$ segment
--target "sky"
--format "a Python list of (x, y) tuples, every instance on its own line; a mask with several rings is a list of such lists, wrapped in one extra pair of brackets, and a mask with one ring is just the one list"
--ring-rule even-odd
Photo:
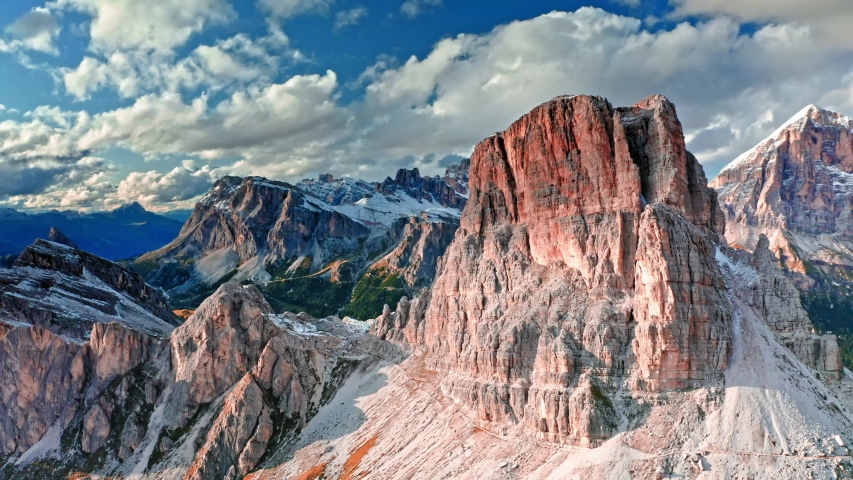
[(702, 161), (709, 179), (806, 105), (815, 104), (850, 116), (853, 112), (853, 3), (848, 0), (620, 0), (588, 1), (374, 0), (14, 0), (0, 8), (0, 206), (29, 210), (104, 210), (135, 201), (154, 211), (188, 208), (223, 175), (256, 175), (292, 182), (326, 172), (378, 181), (404, 167), (435, 175), (459, 156), (468, 156), (480, 140), (504, 128), (537, 105), (562, 94), (600, 94), (616, 106), (629, 106), (651, 94), (663, 94), (675, 103), (689, 149)]

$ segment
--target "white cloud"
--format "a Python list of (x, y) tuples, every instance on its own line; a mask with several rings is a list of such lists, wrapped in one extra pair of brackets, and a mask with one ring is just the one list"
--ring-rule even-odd
[[(794, 23), (766, 25), (748, 34), (730, 17), (648, 31), (639, 19), (614, 15), (598, 9), (586, 8), (573, 12), (557, 12), (500, 26), (485, 34), (456, 36), (439, 41), (424, 58), (411, 57), (400, 63), (387, 56), (365, 70), (355, 87), (364, 88), (364, 98), (343, 104), (337, 75), (333, 71), (278, 80), (270, 76), (273, 42), (289, 53), (285, 35), (273, 29), (265, 40), (238, 36), (197, 49), (153, 73), (137, 66), (133, 57), (95, 58), (87, 77), (95, 79), (95, 88), (71, 78), (68, 91), (82, 97), (106, 86), (126, 91), (133, 101), (126, 107), (93, 115), (44, 107), (27, 112), (24, 121), (0, 121), (0, 172), (37, 169), (17, 178), (22, 188), (0, 193), (35, 204), (63, 198), (48, 182), (58, 182), (78, 202), (107, 191), (113, 174), (106, 163), (80, 163), (107, 148), (124, 147), (147, 157), (174, 156), (234, 162), (214, 173), (257, 174), (288, 180), (326, 171), (377, 180), (399, 166), (423, 165), (425, 173), (437, 173), (437, 158), (450, 153), (467, 154), (481, 138), (505, 128), (536, 105), (562, 93), (600, 94), (617, 105), (629, 105), (652, 93), (663, 93), (675, 102), (691, 148), (713, 172), (758, 141), (804, 105), (811, 103), (853, 114), (853, 52), (824, 48), (810, 27)], [(203, 189), (210, 178), (191, 165), (162, 162), (167, 171), (140, 172), (124, 179), (104, 202), (140, 199), (148, 206), (174, 204)], [(216, 95), (179, 92), (191, 84), (209, 91), (230, 86)], [(126, 63), (129, 82), (121, 88), (118, 74)], [(247, 68), (234, 76), (234, 61)]]
[(853, 2), (845, 0), (811, 0), (807, 2), (800, 0), (669, 0), (675, 7), (674, 17), (681, 17), (696, 15), (714, 16), (725, 15), (733, 17), (740, 21), (761, 23), (774, 22), (788, 23), (792, 22), (808, 26), (816, 38), (825, 43), (847, 48), (853, 47), (853, 31), (850, 27), (853, 23)]
[(410, 18), (414, 18), (420, 14), (425, 10), (432, 7), (440, 7), (442, 4), (442, 0), (406, 0), (401, 6), (401, 13)]
[(363, 18), (367, 16), (368, 12), (367, 8), (360, 6), (355, 8), (338, 12), (335, 17), (334, 30), (341, 30), (349, 26), (357, 25)]
[(174, 48), (184, 45), (191, 36), (200, 32), (209, 25), (222, 24), (234, 18), (235, 14), (228, 0), (57, 0), (47, 5), (53, 9), (82, 12), (92, 17), (89, 27), (90, 43), (90, 50), (108, 55), (119, 50), (138, 50), (164, 52), (171, 52)]
[(144, 206), (153, 206), (165, 203), (170, 203), (190, 200), (206, 192), (216, 180), (216, 173), (209, 165), (196, 170), (193, 165), (186, 163), (164, 174), (153, 170), (148, 172), (134, 172), (119, 183), (116, 193), (116, 198), (123, 202), (138, 202)]
[(49, 9), (37, 7), (20, 17), (13, 23), (5, 27), (5, 33), (16, 39), (6, 43), (8, 49), (20, 49), (36, 51), (57, 55), (58, 51), (54, 43), (61, 29)]
[(67, 93), (83, 101), (102, 89), (114, 89), (122, 98), (134, 98), (141, 94), (159, 91), (175, 92), (180, 90), (204, 88), (212, 91), (259, 82), (269, 83), (284, 61), (298, 62), (304, 59), (300, 51), (289, 48), (289, 40), (280, 30), (273, 28), (265, 38), (253, 39), (244, 34), (239, 34), (211, 45), (199, 45), (184, 58), (176, 61), (170, 56), (144, 51), (117, 51), (102, 60), (91, 56), (86, 56), (76, 68), (62, 68), (56, 74)]
[(777, 124), (809, 102), (845, 108), (828, 102), (826, 95), (852, 67), (850, 55), (819, 48), (809, 28), (789, 24), (764, 26), (752, 35), (742, 34), (739, 23), (723, 17), (694, 25), (686, 23), (652, 33), (643, 29), (641, 20), (613, 15), (598, 9), (584, 8), (572, 13), (556, 12), (525, 21), (512, 22), (483, 35), (462, 35), (439, 42), (425, 59), (411, 58), (400, 66), (375, 68), (363, 79), (369, 83), (361, 119), (364, 151), (396, 158), (428, 152), (462, 152), (479, 139), (504, 128), (535, 105), (562, 93), (584, 93), (604, 95), (616, 105), (629, 105), (651, 93), (663, 93), (675, 102), (688, 134), (708, 128), (715, 118), (726, 119), (716, 128), (730, 130), (730, 143), (698, 154), (715, 170), (773, 130), (770, 124), (755, 125), (758, 118), (769, 111)]
[(318, 12), (322, 13), (326, 13), (334, 0), (258, 0), (258, 4), (265, 10), (274, 16), (279, 18), (288, 19), (304, 13)]

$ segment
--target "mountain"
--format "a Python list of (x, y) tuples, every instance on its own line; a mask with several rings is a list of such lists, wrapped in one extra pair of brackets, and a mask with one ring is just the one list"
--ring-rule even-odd
[[(687, 150), (673, 104), (656, 95), (628, 108), (614, 108), (601, 97), (561, 97), (543, 105), (477, 146), (471, 160), (469, 201), (430, 293), (385, 312), (375, 323), (374, 333), (413, 353), (402, 365), (410, 378), (398, 375), (383, 392), (359, 401), (372, 420), (330, 447), (349, 451), (363, 439), (377, 438), (362, 461), (378, 479), (409, 471), (415, 455), (419, 465), (436, 465), (429, 475), (534, 478), (695, 478), (707, 472), (718, 478), (790, 478), (834, 476), (838, 464), (849, 461), (846, 445), (853, 431), (851, 378), (842, 373), (835, 336), (816, 334), (789, 281), (772, 261), (766, 238), (758, 240), (754, 255), (728, 248), (719, 241), (725, 227), (715, 191), (708, 188), (701, 166)], [(256, 478), (287, 476), (310, 464), (310, 446), (289, 463)], [(392, 413), (382, 402), (423, 405), (430, 396), (426, 417)], [(325, 471), (341, 472), (341, 460), (334, 460)], [(598, 447), (591, 452), (558, 446)], [(403, 387), (414, 380), (418, 389)], [(329, 422), (312, 428), (333, 428)]]
[(114, 263), (56, 240), (67, 239), (60, 231), (54, 228), (50, 240), (39, 239), (23, 251), (10, 268), (0, 268), (0, 323), (7, 326), (34, 325), (46, 328), (57, 334), (73, 338), (86, 338), (95, 323), (107, 323), (116, 322), (154, 336), (166, 337), (180, 322), (169, 310), (165, 299), (160, 292), (146, 284), (140, 276)]
[(373, 370), (379, 363), (400, 361), (399, 349), (366, 334), (365, 326), (334, 319), (315, 320), (303, 315), (275, 315), (256, 287), (227, 283), (203, 303), (191, 317), (166, 338), (157, 338), (118, 323), (96, 323), (86, 341), (72, 340), (39, 326), (16, 325), (0, 331), (0, 358), (4, 367), (0, 372), (4, 395), (0, 396), (0, 453), (5, 461), (0, 467), (0, 478), (32, 479), (50, 478), (239, 479), (263, 462), (276, 461), (276, 455), (323, 405), (328, 404), (348, 377)]
[[(615, 108), (602, 97), (564, 96), (545, 103), (474, 148), (468, 176), (466, 204), (450, 244), (440, 259), (422, 255), (420, 266), (436, 269), (432, 286), (368, 322), (276, 312), (259, 286), (225, 282), (165, 339), (117, 323), (93, 325), (87, 340), (58, 335), (48, 326), (11, 324), (0, 329), (0, 453), (2, 478), (252, 479), (391, 478), (843, 478), (853, 472), (853, 374), (841, 367), (836, 336), (816, 333), (792, 283), (773, 254), (768, 237), (759, 235), (752, 252), (724, 245), (724, 215), (698, 161), (687, 151), (675, 108), (665, 97), (651, 96), (631, 107)], [(401, 229), (360, 223), (294, 186), (253, 178), (222, 180), (175, 248), (199, 248), (225, 241), (235, 255), (305, 249), (314, 253), (348, 243), (343, 230), (359, 236), (362, 228), (398, 239), (375, 266), (415, 279), (420, 269), (394, 259), (417, 258), (424, 245), (445, 235), (429, 214), (393, 220)], [(400, 187), (410, 199), (413, 185), (404, 173)], [(341, 185), (354, 199), (360, 186), (348, 181)]]
[(848, 313), (853, 310), (853, 119), (810, 105), (786, 122), (769, 137), (728, 165), (711, 184), (718, 192), (725, 209), (727, 222), (726, 237), (729, 243), (738, 248), (753, 250), (761, 234), (769, 238), (770, 248), (800, 289), (807, 309), (819, 328), (843, 334), (846, 365), (853, 369), (853, 326)]
[(108, 212), (100, 212), (85, 214), (68, 211), (53, 211), (35, 214), (28, 214), (9, 209), (0, 210), (0, 224), (4, 230), (0, 242), (0, 255), (16, 255), (38, 238), (45, 238), (54, 227), (64, 232), (84, 250), (110, 260), (125, 259), (156, 249), (168, 243), (176, 237), (181, 227), (181, 222), (149, 212), (137, 203), (132, 203)]
[(336, 179), (330, 175), (322, 175), (316, 180), (306, 179), (294, 185), (258, 177), (223, 177), (197, 204), (193, 213), (176, 239), (164, 247), (140, 257), (131, 265), (151, 283), (166, 290), (174, 308), (194, 308), (219, 286), (229, 280), (258, 284), (276, 311), (307, 312), (316, 316), (325, 316), (342, 312), (365, 320), (379, 315), (385, 303), (393, 305), (402, 297), (428, 285), (434, 277), (437, 259), (451, 241), (466, 200), (464, 167), (455, 164), (446, 178), (458, 178), (452, 187), (439, 177), (422, 177), (417, 169), (399, 171), (394, 179), (389, 177), (383, 183), (370, 183), (348, 177)]

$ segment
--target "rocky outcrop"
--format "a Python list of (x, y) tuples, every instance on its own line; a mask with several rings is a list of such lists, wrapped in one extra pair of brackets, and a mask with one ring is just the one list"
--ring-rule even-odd
[[(213, 188), (198, 204), (176, 240), (159, 250), (142, 256), (135, 263), (150, 281), (167, 289), (178, 288), (194, 277), (206, 283), (213, 283), (240, 266), (252, 261), (257, 264), (255, 270), (244, 272), (243, 276), (259, 280), (268, 279), (263, 270), (264, 263), (278, 259), (290, 259), (305, 255), (314, 255), (318, 263), (358, 249), (359, 239), (369, 236), (369, 230), (362, 224), (333, 210), (321, 209), (306, 201), (306, 197), (291, 185), (256, 177), (224, 177), (215, 184)], [(195, 267), (173, 276), (175, 264), (195, 261)]]
[(385, 275), (396, 274), (410, 288), (430, 286), (435, 277), (439, 259), (453, 240), (458, 225), (450, 222), (433, 222), (424, 216), (401, 219), (393, 224), (386, 235), (386, 243), (395, 247), (387, 254), (372, 264), (369, 270), (376, 271), (382, 271)]
[(186, 323), (176, 330), (170, 338), (172, 365), (176, 387), (172, 391), (168, 404), (170, 423), (177, 428), (182, 427), (196, 412), (201, 405), (208, 404), (228, 390), (256, 365), (264, 348), (278, 329), (267, 317), (272, 311), (257, 288), (244, 288), (234, 283), (228, 283), (221, 287), (217, 294), (205, 301)]
[[(315, 180), (307, 179), (293, 185), (257, 177), (223, 177), (199, 203), (177, 239), (162, 249), (142, 256), (133, 262), (133, 267), (153, 284), (166, 290), (175, 309), (194, 309), (225, 280), (245, 281), (264, 286), (264, 291), (278, 312), (286, 309), (324, 316), (346, 309), (349, 296), (364, 274), (376, 271), (371, 265), (394, 249), (398, 253), (393, 270), (408, 269), (403, 281), (408, 287), (428, 285), (433, 279), (437, 259), (443, 252), (458, 224), (460, 212), (466, 200), (467, 165), (456, 165), (448, 170), (447, 179), (454, 179), (454, 188), (439, 177), (424, 178), (417, 170), (401, 170), (397, 180), (384, 184), (374, 184), (347, 177), (336, 179), (330, 175), (321, 175)], [(430, 224), (425, 235), (405, 227), (412, 217), (422, 218)], [(318, 303), (301, 292), (310, 291), (323, 301)], [(379, 311), (372, 304), (368, 309), (375, 316)], [(293, 280), (289, 285), (275, 283)], [(359, 304), (354, 309), (365, 311)]]
[[(0, 478), (27, 476), (42, 467), (31, 463), (41, 455), (57, 456), (52, 471), (61, 477), (79, 471), (123, 477), (133, 471), (146, 471), (146, 478), (239, 479), (257, 468), (262, 459), (272, 456), (326, 403), (332, 399), (338, 387), (357, 369), (371, 367), (379, 361), (396, 361), (401, 357), (396, 348), (367, 335), (365, 329), (336, 319), (314, 319), (304, 314), (275, 316), (257, 287), (226, 283), (165, 341), (115, 323), (94, 325), (88, 342), (69, 341), (38, 326), (10, 328), (0, 340), (0, 365), (4, 365), (0, 401), (0, 454), (21, 456), (24, 461), (0, 466)], [(27, 452), (42, 440), (44, 445)]]
[[(794, 116), (766, 139), (725, 167), (711, 185), (716, 188), (724, 205), (727, 222), (726, 239), (731, 246), (770, 257), (783, 268), (794, 286), (785, 281), (767, 290), (767, 308), (782, 314), (774, 316), (786, 324), (774, 326), (787, 337), (786, 344), (799, 350), (798, 356), (807, 363), (820, 369), (835, 370), (836, 345), (829, 336), (812, 338), (812, 325), (801, 306), (793, 307), (780, 298), (801, 297), (812, 322), (822, 331), (846, 330), (849, 324), (848, 312), (853, 306), (853, 221), (853, 119), (810, 105)], [(832, 358), (827, 365), (823, 359)]]
[(157, 290), (146, 284), (141, 276), (117, 264), (67, 245), (39, 239), (22, 252), (11, 269), (0, 269), (0, 309), (3, 319), (44, 326), (58, 334), (85, 339), (95, 323), (117, 322), (162, 337), (167, 336), (180, 321), (168, 308), (165, 297)]
[(470, 195), (456, 239), (447, 251), (428, 301), (401, 302), (396, 312), (386, 311), (374, 326), (379, 337), (410, 342), (429, 367), (445, 376), (442, 388), (449, 397), (471, 406), (486, 425), (523, 424), (531, 432), (551, 441), (591, 446), (613, 434), (616, 424), (611, 395), (623, 385), (639, 395), (721, 383), (731, 345), (731, 307), (721, 290), (725, 288), (714, 258), (714, 242), (722, 229), (715, 193), (707, 187), (701, 166), (685, 150), (681, 128), (671, 103), (657, 95), (628, 108), (614, 108), (601, 97), (560, 97), (533, 110), (506, 130), (478, 144), (471, 159)]
[(255, 467), (264, 453), (273, 433), (273, 426), (271, 416), (271, 408), (265, 404), (263, 392), (251, 376), (245, 376), (223, 402), (223, 410), (214, 423), (194, 461), (184, 478), (188, 480), (221, 478), (231, 480), (241, 479)]
[(719, 191), (721, 200), (726, 206), (728, 242), (750, 249), (754, 249), (761, 232), (769, 237), (771, 250), (783, 249), (785, 254), (796, 260), (797, 251), (805, 247), (794, 239), (793, 249), (787, 245), (785, 233), (814, 237), (825, 235), (853, 238), (853, 224), (850, 213), (853, 209), (853, 189), (848, 185), (847, 177), (853, 174), (853, 120), (833, 112), (826, 111), (812, 105), (797, 114), (767, 139), (728, 165), (710, 185)]
[(453, 186), (440, 177), (422, 177), (418, 168), (410, 169), (399, 169), (394, 178), (389, 177), (376, 187), (377, 192), (387, 195), (392, 195), (400, 191), (417, 200), (431, 201), (446, 207), (456, 208), (462, 210), (467, 199), (456, 190), (459, 181), (455, 181)]
[(466, 158), (457, 163), (449, 165), (446, 169), (445, 175), (443, 178), (446, 183), (458, 193), (467, 196), (468, 194), (468, 188), (470, 164), (470, 159)]
[(62, 429), (70, 423), (77, 412), (77, 400), (84, 388), (87, 350), (84, 345), (67, 341), (40, 326), (12, 328), (0, 341), (0, 404), (0, 454), (21, 454), (40, 441), (51, 427)]
[(701, 230), (673, 211), (670, 207), (658, 203), (648, 206), (641, 217), (639, 229), (640, 238), (637, 246), (634, 309), (633, 313), (636, 324), (632, 346), (639, 369), (637, 377), (638, 387), (655, 390), (675, 389), (687, 386), (696, 387), (719, 382), (726, 367), (731, 346), (732, 308), (725, 295), (726, 286), (715, 260), (716, 247)]
[(80, 248), (69, 238), (56, 227), (51, 227), (47, 239), (52, 242), (62, 244), (70, 247), (76, 249)]
[(843, 369), (837, 336), (830, 334), (819, 335), (800, 300), (800, 293), (790, 279), (786, 276), (778, 260), (769, 249), (770, 242), (766, 236), (761, 234), (752, 255), (744, 250), (727, 249), (727, 255), (734, 259), (734, 263), (724, 261), (738, 279), (738, 283), (729, 287), (745, 293), (741, 294), (749, 299), (749, 304), (760, 316), (776, 335), (780, 342), (794, 353), (803, 363), (816, 370), (823, 379), (837, 381), (843, 376)]

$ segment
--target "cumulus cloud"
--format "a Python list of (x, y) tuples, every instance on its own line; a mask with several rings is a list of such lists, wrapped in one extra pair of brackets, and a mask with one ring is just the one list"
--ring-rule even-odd
[[(535, 105), (563, 93), (587, 93), (603, 95), (618, 105), (630, 105), (649, 94), (663, 93), (676, 103), (687, 134), (695, 134), (714, 123), (719, 130), (729, 129), (728, 143), (700, 157), (714, 171), (771, 132), (775, 126), (810, 102), (843, 108), (825, 97), (851, 69), (850, 55), (818, 48), (810, 29), (796, 25), (768, 25), (746, 35), (735, 20), (719, 18), (696, 24), (683, 23), (666, 30), (646, 31), (638, 19), (614, 15), (598, 9), (583, 8), (575, 12), (557, 12), (501, 26), (484, 35), (462, 35), (439, 42), (425, 58), (410, 57), (403, 65), (389, 68), (387, 62), (371, 70), (365, 78), (367, 92), (363, 112), (366, 124), (361, 145), (372, 152), (383, 152), (393, 159), (426, 151), (458, 152), (494, 131), (501, 130)], [(770, 123), (758, 120), (770, 115)], [(796, 59), (797, 67), (791, 68), (792, 59)]]
[(714, 16), (723, 15), (731, 16), (743, 22), (751, 22), (764, 23), (768, 22), (789, 23), (793, 22), (808, 26), (818, 40), (824, 43), (847, 48), (853, 47), (853, 31), (850, 27), (853, 23), (853, 2), (842, 0), (813, 0), (806, 2), (799, 0), (671, 0), (670, 3), (675, 5), (674, 17), (684, 17), (694, 15)]
[(212, 45), (199, 45), (181, 60), (148, 51), (117, 51), (103, 58), (86, 56), (77, 67), (59, 69), (58, 76), (67, 93), (79, 100), (89, 99), (91, 95), (103, 89), (114, 89), (122, 98), (134, 98), (141, 94), (157, 91), (176, 91), (202, 88), (215, 91), (257, 82), (270, 82), (283, 62), (298, 62), (304, 59), (301, 53), (289, 47), (289, 40), (278, 28), (272, 27), (268, 35), (257, 39), (241, 34), (216, 42)]
[(215, 170), (208, 166), (196, 169), (193, 162), (189, 161), (165, 174), (154, 170), (147, 172), (134, 172), (119, 183), (116, 193), (118, 199), (125, 202), (137, 202), (146, 206), (190, 200), (206, 192), (216, 180)]
[(341, 30), (349, 26), (357, 25), (363, 18), (367, 16), (368, 12), (367, 8), (360, 6), (355, 8), (338, 12), (335, 18), (334, 29), (337, 31)]
[(440, 7), (442, 4), (442, 0), (406, 0), (401, 6), (400, 10), (402, 14), (410, 18), (414, 18), (421, 14), (425, 10), (432, 7)]
[(209, 25), (222, 24), (234, 18), (235, 14), (228, 0), (57, 0), (48, 4), (48, 8), (65, 11), (74, 11), (83, 13), (93, 17), (89, 24), (90, 48), (93, 52), (109, 54), (119, 50), (139, 50), (167, 52), (186, 43), (191, 36), (200, 32)]
[[(821, 48), (821, 40), (807, 24), (773, 23), (746, 31), (734, 18), (716, 18), (649, 31), (639, 19), (611, 14), (600, 9), (584, 8), (574, 12), (556, 12), (496, 27), (488, 33), (460, 35), (437, 42), (426, 56), (397, 60), (385, 56), (363, 72), (355, 87), (365, 92), (359, 100), (342, 104), (339, 80), (334, 71), (279, 80), (266, 75), (265, 56), (273, 56), (268, 47), (252, 50), (262, 42), (241, 36), (193, 50), (154, 83), (133, 67), (137, 81), (125, 87), (133, 101), (124, 108), (93, 114), (44, 107), (27, 113), (24, 121), (0, 121), (0, 159), (18, 169), (42, 168), (41, 178), (51, 178), (49, 168), (66, 168), (57, 175), (75, 175), (78, 183), (107, 170), (108, 164), (89, 169), (76, 165), (80, 159), (117, 146), (154, 158), (164, 155), (233, 162), (214, 173), (254, 174), (289, 180), (327, 171), (376, 181), (398, 166), (417, 166), (428, 174), (438, 173), (456, 155), (467, 155), (479, 140), (505, 128), (536, 105), (566, 92), (607, 96), (615, 105), (630, 105), (653, 93), (663, 93), (675, 102), (691, 149), (704, 162), (711, 176), (725, 164), (756, 143), (806, 104), (813, 103), (849, 114), (853, 108), (853, 51)], [(185, 201), (205, 189), (214, 171), (170, 164), (166, 171), (140, 172), (119, 182), (108, 201), (140, 199), (149, 206)], [(254, 74), (229, 80), (230, 89), (219, 93), (186, 94), (179, 85), (200, 85), (213, 92), (204, 78), (226, 78), (233, 69), (232, 60), (257, 69)], [(79, 202), (109, 188), (103, 178), (90, 185), (62, 184)], [(20, 180), (33, 193), (44, 189), (44, 182)], [(117, 76), (91, 74), (120, 90)], [(102, 58), (95, 61), (120, 68), (123, 60)], [(269, 36), (286, 46), (286, 36), (273, 30)], [(38, 193), (44, 200), (57, 192)], [(80, 96), (93, 92), (83, 87)], [(182, 75), (173, 73), (182, 64)]]
[(304, 13), (315, 12), (326, 13), (334, 0), (259, 0), (258, 3), (262, 8), (277, 18), (288, 19)]
[(5, 27), (5, 33), (16, 39), (6, 45), (10, 48), (19, 48), (57, 55), (58, 51), (54, 43), (61, 29), (49, 9), (37, 7), (20, 17), (13, 23)]

